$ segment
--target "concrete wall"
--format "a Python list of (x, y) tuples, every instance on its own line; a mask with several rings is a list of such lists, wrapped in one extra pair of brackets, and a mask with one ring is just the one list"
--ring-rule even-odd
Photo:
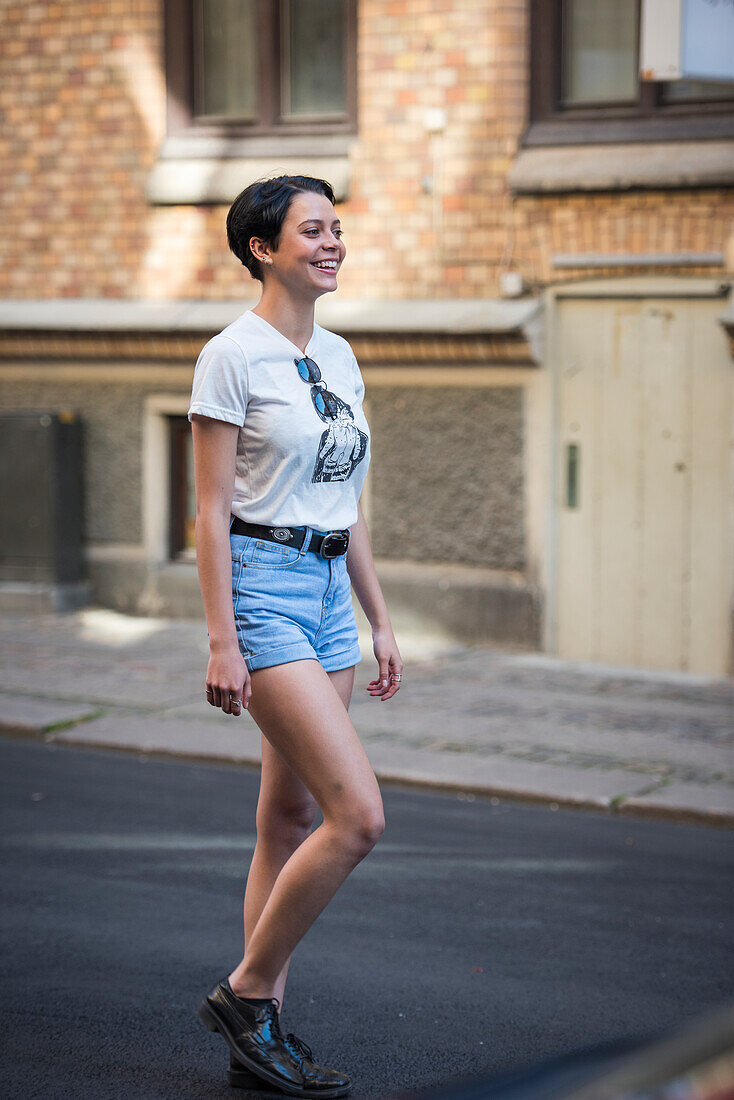
[(373, 543), (375, 553), (385, 558), (413, 559), (419, 562), (453, 562), (495, 569), (522, 569), (525, 565), (523, 478), (522, 388), (514, 387), (453, 388), (446, 386), (437, 389), (379, 386), (370, 392), (370, 422), (373, 435), (373, 456), (371, 468)]

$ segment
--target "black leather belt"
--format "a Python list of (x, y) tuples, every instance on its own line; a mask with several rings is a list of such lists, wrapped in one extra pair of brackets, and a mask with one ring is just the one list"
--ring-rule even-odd
[[(273, 527), (246, 522), (237, 517), (232, 517), (230, 531), (241, 535), (262, 538), (286, 546), (290, 546), (301, 549), (306, 536), (306, 527)], [(332, 558), (345, 554), (349, 546), (350, 530), (346, 529), (322, 534), (312, 534), (308, 549), (325, 558)]]

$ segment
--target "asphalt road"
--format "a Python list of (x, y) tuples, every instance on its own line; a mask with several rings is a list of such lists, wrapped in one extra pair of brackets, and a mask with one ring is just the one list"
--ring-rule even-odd
[[(732, 834), (719, 829), (612, 817), (383, 786), (388, 829), (301, 942), (291, 965), (282, 1022), (312, 1046), (318, 1061), (348, 1070), (357, 1100), (505, 1070), (593, 1043), (660, 1032), (726, 1002), (734, 970), (731, 939)], [(0, 738), (2, 826), (3, 1057), (0, 1066), (0, 1096), (75, 1100), (240, 1097), (225, 1083), (226, 1046), (199, 1023), (195, 1011), (202, 994), (238, 960), (241, 943), (241, 896), (254, 838), (258, 771)]]

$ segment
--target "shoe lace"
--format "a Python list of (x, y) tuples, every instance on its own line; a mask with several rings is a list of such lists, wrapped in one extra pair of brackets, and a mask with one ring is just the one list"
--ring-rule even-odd
[(278, 999), (274, 997), (270, 999), (270, 1005), (269, 1005), (271, 1020), (271, 1026), (272, 1030), (280, 1039), (285, 1041), (280, 1026), (280, 1003)]
[(309, 1060), (313, 1061), (313, 1053), (310, 1047), (304, 1042), (292, 1033), (288, 1033), (285, 1038), (285, 1042), (289, 1049), (295, 1052), (298, 1056), (307, 1058)]

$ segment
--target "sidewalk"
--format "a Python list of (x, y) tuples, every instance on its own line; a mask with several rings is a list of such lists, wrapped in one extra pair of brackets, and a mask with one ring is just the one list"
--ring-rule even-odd
[[(379, 779), (454, 790), (467, 797), (478, 795), (730, 826), (734, 823), (734, 681), (571, 663), (543, 655), (456, 645), (442, 638), (398, 637), (405, 666), (402, 691), (386, 704), (370, 697), (364, 687), (378, 672), (367, 634), (349, 712)], [(7, 616), (0, 625), (0, 732), (57, 742), (257, 765), (260, 760), (260, 734), (249, 715), (234, 719), (208, 706), (202, 696), (208, 644), (204, 623), (128, 617), (100, 608), (65, 615)]]

